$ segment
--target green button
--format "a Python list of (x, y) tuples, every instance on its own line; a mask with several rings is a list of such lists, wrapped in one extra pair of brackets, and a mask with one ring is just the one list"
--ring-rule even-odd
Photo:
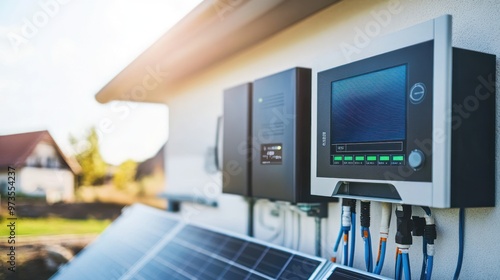
[(334, 156), (334, 161), (342, 161), (343, 157), (342, 159), (342, 156)]
[(396, 155), (398, 156), (393, 156), (392, 159), (394, 161), (404, 161), (404, 156), (402, 155)]
[(346, 161), (352, 161), (353, 160), (353, 156), (345, 156), (344, 159)]
[(389, 161), (390, 157), (388, 156), (379, 156), (379, 160), (382, 161)]
[(365, 156), (355, 156), (355, 161), (364, 161), (365, 160)]
[(377, 157), (375, 156), (367, 156), (367, 161), (376, 161), (377, 159)]

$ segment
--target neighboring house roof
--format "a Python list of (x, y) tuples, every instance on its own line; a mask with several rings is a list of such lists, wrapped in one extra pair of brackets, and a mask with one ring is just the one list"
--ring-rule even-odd
[(45, 131), (39, 131), (16, 134), (6, 135), (0, 136), (0, 167), (14, 166), (17, 167), (24, 165), (26, 161), (37, 145), (42, 141), (52, 143), (62, 158), (71, 170), (76, 174), (80, 173), (81, 168), (79, 164), (74, 160), (65, 156), (65, 155), (60, 149), (48, 131), (44, 130)]
[[(139, 101), (146, 102), (164, 102), (163, 94), (175, 83), (186, 79), (195, 73), (227, 58), (253, 45), (258, 43), (325, 8), (340, 0), (316, 0), (312, 1), (298, 0), (268, 0), (258, 1), (244, 0), (236, 1), (204, 0), (156, 42), (132, 62), (97, 93), (96, 98), (99, 102), (104, 103), (114, 100)], [(148, 90), (146, 94), (133, 92), (141, 92), (142, 86)]]

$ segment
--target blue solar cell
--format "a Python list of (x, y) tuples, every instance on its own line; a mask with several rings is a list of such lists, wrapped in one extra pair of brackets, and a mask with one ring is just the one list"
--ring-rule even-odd
[(267, 247), (257, 244), (251, 243), (247, 243), (247, 244), (243, 249), (236, 260), (236, 264), (237, 263), (249, 268), (254, 268), (254, 267), (261, 258), (267, 249)]
[(308, 279), (321, 264), (321, 262), (316, 260), (297, 255), (294, 255), (293, 257), (287, 265), (284, 270), (279, 277), (279, 279)]
[(239, 256), (240, 252), (246, 245), (246, 241), (242, 241), (244, 240), (228, 237), (226, 241), (220, 250), (219, 253), (220, 256), (225, 258), (229, 260), (234, 260), (238, 256)]
[(292, 255), (287, 252), (278, 250), (273, 248), (269, 248), (269, 249), (265, 255), (259, 263), (255, 269), (257, 271), (270, 277), (274, 279), (278, 277), (284, 266), (285, 266)]
[(222, 278), (220, 279), (246, 279), (249, 273), (248, 271), (235, 267), (229, 267), (229, 269), (222, 275), (221, 276)]

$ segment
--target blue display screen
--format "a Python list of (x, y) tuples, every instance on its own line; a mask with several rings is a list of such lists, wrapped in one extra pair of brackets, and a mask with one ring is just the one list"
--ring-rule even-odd
[(331, 118), (332, 134), (331, 138), (332, 144), (347, 143), (358, 143), (406, 140), (406, 117), (407, 65), (402, 65), (349, 78), (332, 82), (332, 89)]

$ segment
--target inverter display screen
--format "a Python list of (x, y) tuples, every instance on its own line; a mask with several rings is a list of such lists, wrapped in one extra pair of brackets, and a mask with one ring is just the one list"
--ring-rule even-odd
[(331, 123), (331, 144), (380, 142), (397, 141), (404, 141), (406, 137), (406, 103), (407, 81), (407, 65), (398, 66), (332, 82)]

